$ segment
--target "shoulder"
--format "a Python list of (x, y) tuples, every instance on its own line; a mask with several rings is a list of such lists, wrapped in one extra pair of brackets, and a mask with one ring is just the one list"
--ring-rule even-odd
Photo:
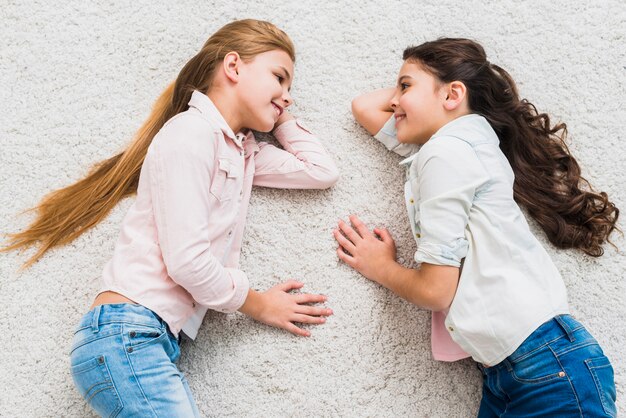
[(176, 115), (166, 122), (157, 135), (164, 136), (170, 136), (187, 137), (191, 139), (195, 139), (221, 133), (221, 129), (215, 124), (214, 124), (208, 119), (199, 114), (188, 111), (186, 111)]
[(417, 154), (417, 164), (424, 164), (432, 159), (436, 159), (454, 164), (466, 158), (476, 157), (476, 154), (471, 143), (457, 136), (443, 135), (432, 138), (423, 145)]
[(221, 130), (207, 119), (198, 114), (187, 111), (178, 114), (168, 120), (155, 136), (151, 145), (152, 149), (170, 152), (192, 152), (205, 151), (214, 147), (216, 139), (222, 137)]
[(437, 179), (438, 182), (450, 182), (454, 183), (465, 182), (484, 182), (488, 180), (489, 176), (476, 152), (475, 148), (468, 142), (459, 137), (443, 135), (433, 138), (423, 145), (417, 155), (416, 159), (411, 168), (412, 172), (412, 176), (424, 179), (428, 178), (432, 180)]

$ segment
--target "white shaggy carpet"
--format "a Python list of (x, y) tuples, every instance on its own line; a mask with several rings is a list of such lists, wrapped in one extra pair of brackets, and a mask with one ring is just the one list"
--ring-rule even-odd
[[(471, 360), (451, 364), (432, 361), (430, 353), (430, 315), (359, 276), (337, 261), (331, 232), (339, 218), (355, 212), (371, 225), (386, 225), (397, 239), (401, 259), (411, 261), (414, 248), (402, 200), (403, 180), (398, 157), (387, 152), (352, 120), (349, 101), (361, 92), (393, 84), (404, 47), (442, 36), (465, 36), (484, 44), (491, 61), (511, 71), (523, 94), (541, 109), (568, 123), (572, 147), (588, 179), (626, 210), (625, 138), (626, 8), (622, 1), (434, 1), (192, 1), (170, 2), (139, 1), (65, 2), (4, 0), (0, 6), (0, 102), (1, 180), (0, 233), (21, 230), (30, 218), (17, 213), (36, 204), (45, 193), (75, 181), (93, 164), (123, 148), (148, 113), (153, 101), (212, 32), (232, 19), (250, 17), (270, 20), (291, 34), (298, 51), (296, 78), (292, 91), (297, 103), (293, 112), (308, 122), (333, 155), (343, 174), (338, 184), (328, 192), (254, 189), (246, 232), (241, 266), (256, 289), (265, 289), (287, 278), (301, 278), (309, 291), (326, 293), (336, 314), (306, 340), (255, 322), (240, 314), (209, 313), (195, 343), (183, 343), (180, 368), (187, 374), (202, 415), (220, 417), (343, 416), (471, 417), (476, 413), (480, 396), (480, 375)], [(27, 255), (0, 254), (0, 415), (8, 417), (80, 417), (93, 415), (72, 386), (67, 356), (73, 328), (94, 298), (102, 268), (110, 255), (130, 199), (122, 202), (102, 224), (65, 248), (54, 250), (22, 275), (16, 271)], [(566, 282), (572, 311), (600, 341), (615, 367), (619, 409), (626, 410), (625, 240), (615, 234), (620, 253), (607, 245), (605, 256), (597, 259), (547, 246)]]

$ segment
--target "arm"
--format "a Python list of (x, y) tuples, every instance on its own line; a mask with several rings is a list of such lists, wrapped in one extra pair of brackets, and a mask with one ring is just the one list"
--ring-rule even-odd
[(330, 187), (337, 182), (339, 175), (337, 167), (318, 139), (298, 121), (285, 110), (273, 132), (276, 138), (284, 149), (265, 143), (259, 143), (260, 151), (254, 156), (256, 169), (253, 184), (260, 186), (282, 188), (321, 189)]
[(402, 156), (407, 156), (416, 152), (420, 147), (415, 144), (400, 143), (396, 135), (395, 120), (392, 109), (389, 104), (391, 99), (395, 93), (395, 88), (387, 88), (364, 94), (355, 98), (352, 102), (352, 111), (355, 118), (372, 136), (383, 144), (389, 150)]
[(393, 114), (393, 110), (390, 106), (390, 101), (396, 90), (395, 88), (386, 88), (363, 94), (352, 100), (352, 112), (357, 122), (373, 136), (377, 134)]
[(167, 123), (153, 140), (145, 160), (142, 175), (146, 175), (153, 207), (154, 220), (157, 232), (156, 236), (168, 275), (172, 280), (187, 290), (198, 303), (212, 309), (224, 312), (235, 312), (244, 303), (249, 287), (247, 276), (241, 270), (224, 267), (210, 251), (212, 243), (209, 219), (214, 209), (209, 191), (217, 157), (212, 143), (207, 136), (210, 131), (201, 119), (183, 115)]
[(353, 227), (341, 221), (334, 235), (340, 246), (337, 250), (339, 258), (368, 278), (377, 282), (413, 303), (434, 310), (443, 310), (449, 307), (454, 297), (458, 283), (461, 263), (468, 250), (468, 243), (465, 234), (470, 211), (476, 190), (489, 179), (470, 145), (455, 138), (436, 138), (436, 143), (427, 143), (413, 164), (417, 164), (420, 198), (420, 215), (421, 237), (414, 259), (421, 264), (420, 270), (406, 269), (395, 261), (395, 244), (386, 229), (374, 229), (373, 233), (355, 216), (350, 217)]
[(326, 322), (322, 315), (332, 315), (332, 310), (321, 307), (314, 307), (306, 304), (326, 301), (324, 295), (292, 294), (287, 292), (303, 287), (302, 283), (289, 281), (262, 293), (250, 289), (246, 274), (238, 269), (224, 267), (212, 254), (208, 219), (212, 213), (210, 193), (211, 176), (216, 159), (212, 142), (208, 140), (206, 127), (194, 120), (181, 117), (170, 122), (156, 137), (144, 163), (153, 203), (157, 237), (167, 271), (172, 280), (187, 290), (198, 303), (211, 309), (226, 312), (240, 311), (264, 323), (285, 329), (298, 335), (309, 336), (309, 332), (296, 326), (293, 322), (316, 324)]
[(446, 310), (450, 305), (454, 297), (459, 277), (459, 267), (454, 267), (422, 263), (420, 270), (405, 268), (396, 261), (396, 250), (394, 241), (386, 229), (378, 228), (371, 231), (354, 215), (349, 218), (353, 227), (342, 221), (339, 222), (339, 229), (334, 230), (334, 236), (340, 246), (337, 250), (338, 257), (348, 265), (362, 274), (367, 278), (376, 282), (389, 289), (404, 299), (418, 306), (435, 311)]
[(287, 293), (291, 290), (303, 288), (304, 284), (293, 280), (289, 280), (264, 292), (260, 292), (250, 289), (244, 304), (240, 307), (239, 311), (265, 324), (286, 330), (294, 334), (307, 337), (311, 335), (310, 331), (299, 328), (294, 322), (310, 324), (322, 324), (327, 320), (323, 317), (334, 314), (331, 309), (321, 307), (309, 306), (310, 303), (322, 303), (327, 300), (326, 296), (314, 294), (295, 294)]

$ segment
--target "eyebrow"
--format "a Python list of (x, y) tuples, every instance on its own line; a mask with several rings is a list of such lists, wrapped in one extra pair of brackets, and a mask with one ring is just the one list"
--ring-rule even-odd
[(291, 78), (291, 76), (288, 70), (283, 66), (279, 66), (281, 70), (282, 69), (285, 73), (286, 77), (289, 81)]
[(410, 79), (412, 78), (408, 75), (403, 75), (398, 78), (397, 84), (400, 85), (404, 79)]

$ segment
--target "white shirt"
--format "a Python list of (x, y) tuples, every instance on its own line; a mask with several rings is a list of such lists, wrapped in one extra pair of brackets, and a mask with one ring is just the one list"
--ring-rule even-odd
[[(489, 366), (497, 364), (511, 354), (539, 326), (556, 315), (569, 313), (565, 286), (558, 271), (545, 250), (530, 230), (524, 216), (513, 198), (514, 174), (508, 161), (500, 149), (497, 135), (484, 117), (473, 114), (461, 117), (446, 124), (414, 154), (399, 163), (407, 167), (406, 201), (414, 237), (417, 243), (416, 262), (462, 267), (457, 291), (444, 324), (453, 340), (477, 361)], [(390, 141), (389, 122), (385, 131), (376, 135), (392, 150), (397, 147)], [(408, 146), (401, 145), (404, 152)]]

